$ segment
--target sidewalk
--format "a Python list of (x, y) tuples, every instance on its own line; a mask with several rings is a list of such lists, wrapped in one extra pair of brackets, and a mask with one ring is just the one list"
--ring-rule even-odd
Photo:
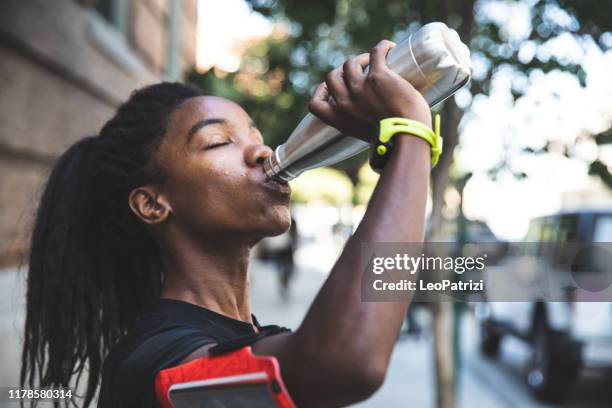
[[(17, 386), (19, 383), (19, 373), (21, 365), (20, 359), (21, 355), (21, 343), (23, 335), (23, 328), (25, 316), (25, 287), (23, 274), (18, 274), (16, 268), (0, 271), (0, 360), (3, 364), (0, 368), (0, 386)], [(4, 406), (0, 400), (0, 407)], [(12, 408), (17, 405), (11, 404)]]

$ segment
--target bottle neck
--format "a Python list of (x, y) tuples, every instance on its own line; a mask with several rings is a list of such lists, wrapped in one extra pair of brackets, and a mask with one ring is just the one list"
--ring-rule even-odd
[(278, 161), (276, 152), (275, 152), (267, 158), (263, 165), (264, 171), (268, 179), (276, 179), (287, 182), (291, 180), (296, 177), (283, 170)]

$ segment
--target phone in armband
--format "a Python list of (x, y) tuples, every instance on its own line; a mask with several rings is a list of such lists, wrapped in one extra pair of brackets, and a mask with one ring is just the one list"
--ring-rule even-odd
[(253, 355), (250, 345), (227, 353), (216, 355), (208, 355), (178, 366), (160, 371), (155, 380), (155, 390), (157, 399), (163, 408), (296, 408), (282, 380), (278, 363), (274, 357)]

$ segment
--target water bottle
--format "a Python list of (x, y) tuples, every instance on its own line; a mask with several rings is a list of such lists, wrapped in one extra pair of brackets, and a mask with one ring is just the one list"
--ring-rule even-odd
[[(462, 43), (457, 33), (441, 22), (433, 22), (425, 25), (391, 49), (386, 57), (389, 68), (411, 83), (424, 97), (431, 106), (437, 105), (469, 82), (472, 68), (468, 46)], [(342, 135), (336, 129), (325, 124), (309, 112), (301, 121), (284, 144), (280, 145), (264, 164), (264, 169), (268, 178), (274, 178), (286, 181), (290, 181), (306, 170), (334, 164), (359, 153), (369, 147), (368, 143), (356, 138)]]

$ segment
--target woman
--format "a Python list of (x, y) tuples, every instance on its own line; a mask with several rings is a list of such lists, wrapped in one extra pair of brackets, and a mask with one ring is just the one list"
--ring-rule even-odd
[[(289, 185), (266, 179), (262, 165), (271, 152), (246, 112), (229, 100), (211, 96), (185, 85), (163, 83), (136, 91), (97, 135), (77, 142), (61, 157), (52, 172), (42, 198), (34, 230), (29, 268), (26, 327), (21, 376), (22, 385), (68, 385), (75, 373), (77, 383), (85, 369), (88, 373), (83, 407), (91, 405), (102, 376), (99, 407), (154, 407), (153, 379), (158, 371), (205, 355), (211, 346), (247, 334), (261, 333), (253, 347), (255, 354), (275, 356), (288, 390), (298, 407), (326, 407), (347, 405), (367, 398), (381, 385), (409, 302), (361, 302), (360, 243), (365, 242), (422, 242), (431, 148), (423, 139), (406, 135), (396, 138), (394, 151), (381, 177), (360, 226), (351, 237), (299, 328), (293, 333), (274, 326), (261, 327), (250, 311), (247, 274), (249, 251), (262, 237), (280, 234), (290, 228)], [(430, 109), (421, 95), (409, 84), (387, 68), (384, 58), (393, 44), (383, 40), (368, 53), (348, 60), (343, 66), (331, 72), (315, 92), (309, 106), (312, 113), (344, 133), (372, 141), (378, 120), (389, 117), (407, 117), (431, 126)], [(371, 62), (367, 76), (362, 68)]]

